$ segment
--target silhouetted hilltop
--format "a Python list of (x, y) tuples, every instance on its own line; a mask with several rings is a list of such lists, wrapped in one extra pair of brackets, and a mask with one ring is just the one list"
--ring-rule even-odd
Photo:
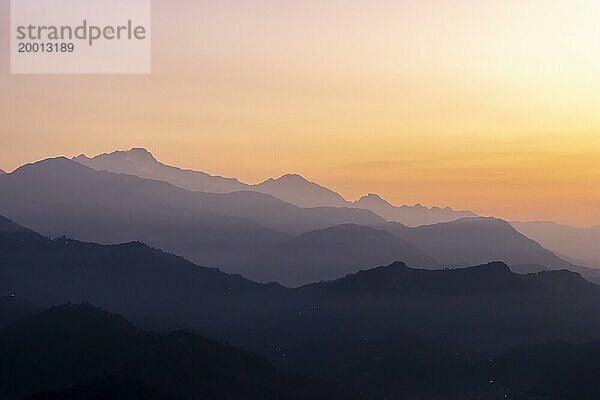
[(507, 265), (500, 262), (496, 262), (481, 266), (448, 270), (426, 270), (407, 267), (405, 263), (397, 262), (390, 265), (361, 271), (337, 280), (307, 286), (306, 289), (315, 289), (321, 286), (334, 293), (371, 294), (383, 295), (388, 294), (398, 294), (405, 296), (416, 294), (441, 295), (490, 295), (516, 289), (518, 276), (512, 273)]
[[(231, 399), (290, 399), (369, 398), (368, 396), (352, 393), (337, 386), (298, 376), (287, 375), (277, 370), (264, 360), (250, 353), (181, 331), (163, 335), (141, 331), (118, 315), (109, 313), (86, 304), (54, 307), (0, 331), (0, 398), (16, 399), (39, 392), (62, 389), (83, 382), (89, 382), (67, 392), (96, 386), (96, 390), (108, 390), (117, 383), (119, 390), (126, 384), (150, 396), (160, 392), (177, 399), (204, 399), (208, 398)], [(105, 377), (116, 376), (130, 379), (94, 381), (94, 377)]]
[(579, 274), (587, 280), (593, 283), (597, 284), (600, 279), (600, 269), (577, 266), (557, 267), (550, 267), (545, 265), (535, 264), (526, 264), (522, 265), (511, 265), (510, 267), (511, 271), (521, 274), (538, 273), (538, 272), (565, 269), (575, 273)]
[(369, 194), (362, 197), (358, 200), (352, 203), (354, 207), (369, 209), (388, 221), (398, 222), (408, 226), (416, 226), (447, 222), (467, 217), (474, 217), (477, 215), (470, 211), (458, 211), (454, 210), (449, 207), (442, 208), (436, 207), (428, 208), (418, 204), (413, 206), (403, 205), (398, 207), (391, 204), (376, 194)]
[(539, 264), (554, 267), (568, 267), (572, 265), (561, 259), (532, 240), (519, 233), (508, 223), (500, 219), (480, 217), (476, 218), (465, 218), (450, 222), (411, 228), (395, 223), (387, 223), (376, 226), (409, 242), (431, 255), (435, 259), (446, 265), (476, 265), (494, 261), (502, 261), (510, 265), (529, 264)]
[(256, 259), (247, 269), (249, 278), (261, 281), (275, 280), (286, 285), (297, 286), (318, 281), (335, 279), (364, 268), (391, 263), (397, 260), (403, 260), (410, 265), (426, 267), (436, 265), (436, 261), (427, 254), (411, 244), (384, 231), (353, 224), (346, 224), (306, 233), (283, 242)]

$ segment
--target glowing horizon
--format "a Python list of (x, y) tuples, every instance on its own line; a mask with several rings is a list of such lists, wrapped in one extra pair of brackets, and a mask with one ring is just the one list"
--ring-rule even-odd
[[(256, 2), (179, 0), (153, 4), (152, 75), (10, 76), (6, 50), (0, 57), (0, 168), (10, 171), (24, 163), (59, 155), (95, 154), (145, 146), (162, 162), (254, 183), (288, 173), (298, 173), (353, 200), (373, 191), (394, 204), (418, 204), (463, 209), (511, 220), (548, 220), (580, 226), (600, 225), (600, 24), (600, 3), (591, 0), (561, 1), (507, 1), (459, 0), (450, 4), (433, 0), (417, 2), (384, 0), (373, 3), (334, 0), (297, 2), (268, 0)], [(9, 0), (0, 0), (0, 39), (7, 44)]]

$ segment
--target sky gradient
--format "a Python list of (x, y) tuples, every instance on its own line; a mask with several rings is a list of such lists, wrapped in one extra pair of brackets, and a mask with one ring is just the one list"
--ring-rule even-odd
[(592, 0), (520, 1), (431, 0), (411, 1), (308, 0), (210, 1), (179, 0), (153, 3), (152, 74), (135, 76), (104, 75), (27, 76), (9, 75), (9, 0), (0, 0), (0, 37), (3, 49), (0, 59), (0, 168), (9, 171), (24, 163), (56, 155), (92, 154), (141, 146), (151, 151), (163, 162), (255, 182), (294, 171), (352, 198), (374, 191), (394, 203), (448, 206), (509, 219), (550, 220), (582, 226), (600, 225), (600, 2)]

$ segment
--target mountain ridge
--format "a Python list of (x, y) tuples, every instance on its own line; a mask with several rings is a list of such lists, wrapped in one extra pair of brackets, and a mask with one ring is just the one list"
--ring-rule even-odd
[[(305, 271), (305, 276), (315, 280), (331, 279), (336, 277), (328, 268), (342, 275), (361, 269), (401, 260), (413, 265), (424, 267), (449, 265), (475, 265), (497, 260), (513, 265), (537, 264), (554, 267), (570, 265), (534, 243), (500, 220), (481, 218), (466, 218), (456, 221), (412, 228), (398, 223), (387, 223), (371, 211), (354, 208), (330, 207), (303, 208), (284, 202), (269, 194), (250, 191), (223, 193), (192, 192), (165, 182), (129, 175), (96, 170), (62, 157), (25, 165), (10, 174), (0, 176), (0, 213), (47, 236), (65, 236), (104, 244), (138, 241), (186, 257), (201, 265), (218, 266), (228, 272), (242, 274), (265, 282), (286, 277), (278, 270), (280, 266)], [(381, 237), (380, 243), (372, 239), (377, 233), (362, 227), (363, 235), (341, 233), (335, 246), (327, 249), (324, 243), (312, 241), (313, 246), (308, 248), (293, 237), (312, 232), (312, 236), (319, 235), (318, 231), (348, 224), (354, 224), (385, 231), (395, 237), (396, 244), (388, 237)], [(295, 286), (310, 282), (298, 275), (296, 279), (284, 282)], [(305, 254), (283, 244), (292, 240), (298, 242), (297, 249), (304, 246)], [(149, 154), (141, 153), (139, 157), (152, 158)], [(305, 253), (313, 261), (308, 264)], [(354, 260), (347, 256), (354, 253)], [(291, 176), (293, 180), (303, 178)]]
[(387, 201), (376, 194), (370, 193), (351, 203), (354, 207), (370, 209), (388, 221), (400, 222), (405, 225), (413, 227), (430, 224), (448, 222), (467, 217), (478, 217), (471, 210), (461, 211), (454, 210), (449, 207), (442, 208), (438, 207), (433, 207), (429, 208), (419, 204), (412, 206), (406, 205), (396, 206)]
[(38, 308), (85, 301), (121, 314), (139, 326), (161, 330), (180, 328), (217, 338), (272, 354), (275, 345), (293, 345), (312, 340), (356, 340), (366, 337), (377, 337), (396, 331), (407, 331), (428, 335), (460, 337), (477, 347), (491, 349), (523, 343), (538, 343), (550, 340), (589, 340), (600, 336), (600, 287), (586, 281), (580, 275), (566, 271), (554, 271), (523, 275), (512, 273), (504, 262), (463, 269), (426, 270), (411, 268), (402, 263), (361, 271), (338, 279), (290, 289), (276, 284), (261, 284), (211, 268), (202, 267), (178, 257), (140, 244), (102, 245), (61, 238), (50, 240), (21, 241), (18, 236), (0, 238), (0, 293), (10, 293)]
[[(348, 201), (334, 191), (309, 180), (298, 174), (290, 173), (277, 178), (269, 178), (258, 184), (246, 184), (234, 178), (225, 178), (198, 171), (186, 170), (164, 164), (156, 160), (148, 150), (141, 148), (135, 148), (128, 151), (116, 151), (112, 153), (104, 153), (91, 158), (84, 155), (76, 156), (74, 160), (92, 168), (108, 170), (113, 172), (131, 174), (146, 178), (163, 180), (188, 190), (213, 191), (221, 193), (244, 190), (256, 191), (270, 194), (280, 199), (302, 207), (330, 206), (343, 207), (363, 208), (364, 202), (362, 198), (354, 202)], [(420, 205), (395, 207), (382, 199), (386, 204), (377, 206), (379, 212), (400, 222), (414, 226), (426, 223), (442, 222), (467, 216), (475, 216), (471, 211), (455, 211), (448, 207), (444, 208), (435, 207), (427, 208)], [(127, 157), (129, 151), (136, 153), (146, 153), (142, 158), (147, 168), (136, 168)], [(215, 185), (210, 185), (209, 180), (215, 180)], [(222, 179), (228, 179), (227, 184), (223, 183)], [(378, 214), (374, 206), (372, 211)], [(383, 214), (379, 216), (387, 219)]]
[(335, 279), (362, 269), (391, 263), (400, 259), (413, 266), (428, 267), (436, 265), (436, 261), (423, 251), (406, 241), (376, 228), (351, 224), (344, 224), (305, 233), (282, 242), (257, 258), (248, 269), (253, 272), (247, 276), (251, 279), (261, 281), (272, 279), (289, 286), (298, 286), (319, 281)]
[[(125, 151), (115, 151), (111, 153), (104, 153), (91, 158), (83, 154), (72, 158), (76, 162), (94, 169), (139, 176), (143, 178), (166, 181), (174, 185), (185, 189), (218, 193), (227, 193), (247, 189), (247, 185), (240, 182), (236, 179), (213, 175), (203, 172), (184, 169), (159, 162), (148, 150), (140, 147)], [(185, 184), (184, 180), (187, 176), (189, 181), (193, 176), (195, 180), (193, 184)], [(176, 174), (185, 174), (183, 178), (178, 178)], [(157, 170), (158, 166), (162, 171)]]
[(411, 243), (431, 255), (434, 259), (444, 262), (447, 266), (476, 265), (494, 261), (502, 261), (510, 265), (535, 264), (540, 264), (552, 267), (562, 266), (571, 267), (570, 263), (562, 259), (543, 247), (538, 243), (518, 232), (506, 221), (490, 217), (468, 217), (453, 221), (415, 227), (409, 227), (397, 223), (389, 222), (375, 226)]
[(346, 223), (368, 225), (384, 221), (369, 210), (327, 207), (301, 208), (284, 202), (270, 195), (256, 192), (236, 192), (224, 194), (187, 191), (166, 182), (95, 170), (64, 158), (56, 158), (25, 165), (10, 174), (0, 176), (0, 213), (47, 236), (65, 236), (102, 243), (117, 243), (139, 240), (159, 248), (182, 255), (204, 265), (231, 267), (230, 272), (243, 272), (238, 268), (241, 261), (252, 258), (257, 248), (269, 247), (287, 239), (292, 235)]
[(252, 190), (256, 190), (263, 193), (268, 193), (280, 199), (302, 207), (318, 207), (323, 206), (348, 207), (349, 203), (339, 194), (327, 188), (309, 180), (298, 174), (289, 173), (275, 179), (270, 178), (259, 184), (250, 186)]
[(529, 222), (511, 221), (511, 225), (518, 231), (527, 236), (539, 242), (545, 247), (570, 259), (575, 263), (581, 264), (593, 268), (600, 268), (600, 246), (596, 245), (600, 242), (600, 226), (594, 226), (586, 228), (580, 228), (549, 221), (533, 221)]

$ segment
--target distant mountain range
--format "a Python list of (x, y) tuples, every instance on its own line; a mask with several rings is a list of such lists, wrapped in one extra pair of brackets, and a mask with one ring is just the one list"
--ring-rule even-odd
[(328, 189), (311, 182), (296, 174), (289, 174), (276, 179), (271, 178), (260, 184), (254, 185), (243, 183), (234, 178), (226, 178), (212, 175), (199, 171), (185, 170), (164, 164), (156, 160), (150, 152), (142, 148), (135, 148), (128, 151), (118, 151), (89, 158), (83, 154), (72, 159), (77, 162), (94, 169), (137, 176), (145, 178), (168, 182), (178, 187), (192, 191), (199, 191), (211, 193), (229, 193), (241, 191), (252, 191), (269, 194), (300, 207), (311, 207), (330, 206), (339, 207), (347, 206), (346, 201), (338, 194)]
[(4, 172), (1, 168), (0, 171), (0, 175), (3, 174), (5, 174), (5, 170)]
[(162, 164), (143, 148), (93, 157), (56, 158), (25, 165), (0, 177), (0, 400), (149, 400), (390, 399), (591, 400), (600, 394), (597, 366), (600, 361), (600, 290), (600, 269), (580, 265), (596, 266), (600, 230), (582, 229), (544, 222), (508, 222), (451, 209), (394, 206), (372, 193), (352, 203), (333, 191), (293, 173), (255, 185)]
[(512, 265), (535, 264), (551, 267), (572, 267), (569, 263), (553, 255), (500, 220), (480, 218), (466, 218), (456, 221), (413, 228), (397, 223), (387, 223), (372, 211), (349, 207), (325, 207), (302, 208), (280, 200), (269, 194), (248, 191), (228, 193), (209, 193), (185, 190), (165, 182), (92, 169), (65, 158), (57, 158), (26, 165), (9, 174), (0, 176), (0, 213), (47, 236), (56, 237), (62, 236), (107, 244), (139, 241), (188, 258), (201, 265), (217, 266), (228, 272), (237, 273), (262, 282), (277, 281), (283, 284), (297, 286), (317, 281), (337, 278), (360, 270), (401, 260), (412, 266), (431, 268), (452, 265), (472, 265), (502, 260)]
[(128, 151), (117, 151), (112, 153), (99, 155), (92, 158), (83, 155), (73, 158), (78, 162), (94, 169), (139, 176), (139, 177), (165, 181), (177, 186), (188, 190), (221, 193), (228, 193), (238, 191), (254, 191), (270, 194), (279, 199), (301, 207), (319, 207), (324, 206), (361, 208), (370, 210), (387, 220), (399, 222), (411, 226), (450, 221), (475, 214), (469, 211), (455, 211), (449, 208), (427, 208), (420, 205), (395, 207), (376, 195), (368, 195), (355, 202), (348, 201), (332, 190), (309, 181), (297, 174), (288, 174), (276, 179), (271, 178), (257, 185), (244, 184), (236, 179), (213, 176), (203, 172), (185, 170), (158, 162), (151, 153), (142, 148), (135, 148)]
[(448, 207), (444, 208), (434, 207), (430, 209), (419, 204), (412, 206), (404, 205), (400, 207), (394, 206), (376, 194), (369, 194), (352, 203), (354, 207), (368, 209), (376, 213), (387, 221), (392, 221), (399, 222), (405, 225), (414, 227), (416, 226), (448, 222), (467, 217), (476, 217), (476, 214), (470, 211), (456, 211)]
[(193, 192), (178, 188), (164, 182), (94, 170), (62, 157), (24, 166), (12, 173), (0, 176), (0, 212), (48, 236), (65, 236), (108, 244), (138, 240), (184, 256), (202, 264), (220, 266), (238, 272), (235, 268), (247, 265), (246, 260), (253, 259), (258, 250), (273, 247), (295, 235), (314, 230), (349, 223), (371, 225), (383, 222), (381, 218), (367, 210), (329, 207), (301, 208), (279, 200), (267, 194), (252, 192), (236, 192), (228, 194)]
[(600, 226), (588, 228), (578, 228), (559, 224), (552, 222), (519, 222), (515, 221), (510, 223), (520, 232), (538, 242), (542, 245), (574, 263), (593, 267), (600, 268)]
[(108, 154), (102, 154), (92, 158), (88, 158), (83, 154), (72, 159), (93, 169), (138, 176), (140, 177), (168, 182), (178, 187), (193, 191), (200, 191), (214, 193), (227, 193), (248, 190), (249, 186), (233, 178), (226, 178), (218, 176), (213, 176), (203, 172), (187, 170), (163, 164), (156, 160), (152, 154), (143, 148), (135, 148), (128, 151), (118, 151)]
[(549, 271), (525, 275), (513, 274), (505, 264), (494, 263), (479, 267), (449, 270), (424, 270), (409, 268), (400, 263), (364, 271), (339, 279), (291, 289), (275, 284), (260, 284), (213, 269), (197, 266), (181, 258), (135, 243), (106, 246), (61, 238), (51, 240), (4, 219), (0, 240), (0, 291), (39, 307), (86, 301), (122, 314), (145, 328), (170, 330), (178, 327), (236, 343), (269, 354), (276, 350), (276, 345), (287, 346), (313, 340), (356, 340), (366, 337), (379, 337), (396, 331), (409, 331), (428, 336), (447, 336), (460, 338), (476, 348), (495, 349), (525, 343), (540, 343), (552, 340), (589, 341), (600, 336), (600, 288), (586, 281), (579, 275), (566, 271)]
[[(449, 222), (478, 215), (470, 211), (457, 211), (450, 208), (426, 207), (419, 204), (412, 206), (394, 206), (376, 194), (368, 194), (356, 201), (348, 201), (335, 192), (295, 174), (288, 174), (276, 179), (271, 178), (257, 185), (246, 184), (234, 178), (224, 178), (197, 171), (186, 170), (160, 163), (148, 150), (141, 148), (135, 148), (128, 151), (118, 151), (89, 158), (83, 154), (73, 159), (78, 162), (95, 169), (108, 171), (168, 182), (175, 186), (189, 190), (220, 193), (230, 193), (238, 191), (249, 191), (269, 194), (283, 201), (302, 207), (319, 207), (323, 206), (353, 208), (369, 210), (389, 222), (398, 222), (411, 227)], [(521, 233), (537, 242), (571, 264), (595, 267), (600, 266), (600, 254), (596, 245), (600, 237), (599, 227), (584, 229), (571, 227), (548, 222), (513, 222), (512, 225)], [(483, 259), (488, 262), (493, 259)]]

